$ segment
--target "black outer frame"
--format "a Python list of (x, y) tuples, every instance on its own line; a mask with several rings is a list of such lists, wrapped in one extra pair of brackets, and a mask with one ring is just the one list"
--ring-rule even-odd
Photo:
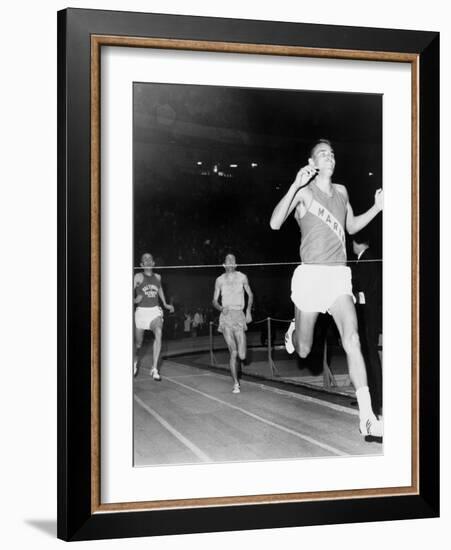
[[(58, 11), (58, 537), (65, 540), (81, 540), (311, 525), (435, 517), (439, 515), (439, 194), (439, 33), (429, 32), (320, 25), (76, 9)], [(419, 476), (420, 492), (419, 496), (404, 496), (181, 509), (104, 513), (91, 514), (91, 310), (90, 143), (90, 34), (215, 41), (418, 54), (420, 61), (419, 106), (419, 201), (420, 261), (419, 294), (420, 320), (419, 332), (420, 352)]]

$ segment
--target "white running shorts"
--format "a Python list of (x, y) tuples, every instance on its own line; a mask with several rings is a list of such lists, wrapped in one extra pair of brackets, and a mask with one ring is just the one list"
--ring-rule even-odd
[(346, 266), (331, 266), (307, 264), (301, 264), (295, 269), (291, 283), (291, 298), (296, 307), (301, 311), (310, 312), (319, 312), (323, 313), (328, 312), (339, 296), (346, 295), (350, 295), (353, 299), (351, 272), (350, 268)]
[(135, 311), (135, 324), (138, 329), (148, 330), (153, 328), (152, 324), (155, 326), (157, 323), (161, 325), (163, 321), (163, 312), (160, 306), (155, 306), (153, 307), (137, 307)]

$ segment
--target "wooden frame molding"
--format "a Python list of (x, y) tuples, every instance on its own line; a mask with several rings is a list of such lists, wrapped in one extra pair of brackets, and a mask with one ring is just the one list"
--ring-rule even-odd
[[(420, 76), (418, 55), (409, 53), (312, 48), (272, 45), (151, 38), (142, 38), (106, 35), (91, 35), (91, 252), (91, 321), (92, 341), (91, 374), (92, 378), (91, 399), (91, 510), (93, 514), (98, 513), (180, 508), (193, 508), (217, 506), (300, 502), (394, 496), (419, 494), (419, 397), (417, 388), (419, 383), (419, 82)], [(100, 106), (101, 50), (102, 46), (145, 48), (267, 55), (360, 60), (405, 63), (411, 64), (412, 84), (412, 138), (411, 142), (412, 160), (412, 327), (412, 479), (410, 487), (392, 487), (380, 489), (365, 489), (355, 490), (238, 496), (210, 498), (102, 504), (100, 497), (100, 202), (101, 198), (100, 149)]]

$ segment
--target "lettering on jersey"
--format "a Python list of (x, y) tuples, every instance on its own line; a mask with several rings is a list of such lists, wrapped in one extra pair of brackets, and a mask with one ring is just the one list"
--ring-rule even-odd
[(346, 243), (345, 232), (342, 226), (338, 220), (331, 214), (329, 210), (313, 199), (311, 204), (309, 208), (310, 213), (316, 216), (328, 226), (338, 238), (343, 246), (345, 253), (346, 251)]
[(142, 292), (149, 298), (156, 298), (158, 294), (158, 286), (151, 284), (146, 284), (146, 285), (142, 287)]

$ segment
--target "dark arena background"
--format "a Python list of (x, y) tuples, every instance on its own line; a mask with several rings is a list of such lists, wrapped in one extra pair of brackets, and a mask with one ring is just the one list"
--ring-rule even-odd
[[(272, 211), (309, 158), (311, 146), (320, 137), (331, 141), (335, 151), (336, 166), (333, 181), (346, 186), (355, 215), (364, 212), (373, 204), (375, 191), (382, 186), (382, 117), (383, 99), (381, 95), (143, 83), (135, 83), (133, 92), (134, 232), (134, 266), (130, 276), (139, 271), (141, 254), (149, 251), (155, 259), (155, 272), (161, 274), (167, 302), (175, 306), (174, 314), (165, 311), (160, 383), (148, 376), (152, 360), (153, 333), (147, 331), (138, 375), (134, 383), (134, 462), (136, 466), (214, 461), (262, 460), (327, 456), (381, 454), (384, 448), (378, 441), (365, 441), (359, 434), (355, 397), (347, 372), (345, 357), (334, 323), (329, 315), (319, 315), (312, 352), (305, 361), (284, 352), (283, 336), (294, 313), (290, 295), (290, 279), (299, 259), (300, 233), (292, 215), (278, 232), (268, 226)], [(253, 320), (248, 329), (248, 359), (241, 367), (242, 391), (239, 396), (232, 395), (226, 344), (217, 330), (218, 313), (212, 306), (215, 279), (224, 272), (222, 266), (226, 253), (234, 254), (254, 293)], [(375, 257), (382, 267), (382, 216), (377, 216), (365, 230)], [(348, 260), (356, 261), (348, 238)], [(380, 355), (383, 330), (380, 326)]]

